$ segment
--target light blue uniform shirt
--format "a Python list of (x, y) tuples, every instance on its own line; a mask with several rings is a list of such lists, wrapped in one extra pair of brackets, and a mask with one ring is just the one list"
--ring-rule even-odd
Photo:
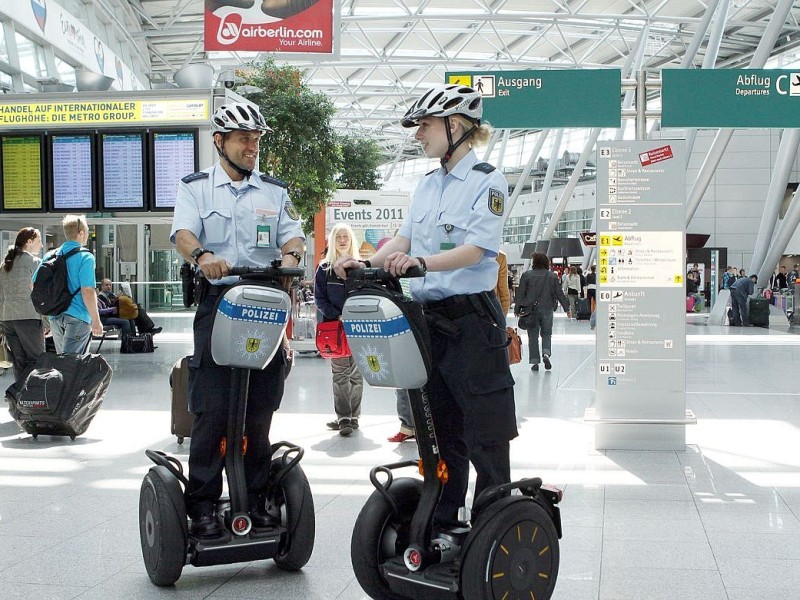
[[(73, 297), (67, 310), (63, 313), (74, 317), (86, 323), (91, 323), (91, 317), (83, 299), (80, 289), (84, 287), (95, 289), (95, 272), (96, 262), (94, 256), (90, 251), (78, 252), (67, 259), (67, 284), (70, 292), (77, 292)], [(77, 241), (68, 240), (58, 249), (48, 252), (42, 260), (45, 260), (55, 253), (64, 254), (76, 248), (81, 247)], [(32, 275), (31, 282), (35, 281), (39, 266)]]
[[(286, 188), (281, 186), (279, 181), (269, 177), (265, 182), (256, 170), (237, 188), (222, 167), (218, 163), (200, 172), (209, 174), (206, 178), (195, 174), (195, 178), (188, 182), (181, 181), (178, 187), (170, 240), (174, 244), (177, 231), (183, 229), (191, 231), (198, 239), (202, 247), (212, 251), (218, 257), (224, 258), (233, 266), (265, 267), (274, 260), (281, 258), (281, 246), (291, 239), (297, 237), (305, 239), (299, 218), (288, 196)], [(222, 280), (210, 281), (216, 284), (232, 284), (239, 278), (227, 277)]]
[(472, 168), (480, 162), (471, 150), (448, 174), (440, 168), (424, 178), (417, 188), (406, 220), (398, 233), (411, 240), (410, 256), (430, 256), (467, 243), (484, 249), (484, 254), (477, 264), (451, 271), (430, 272), (423, 278), (411, 278), (412, 298), (424, 302), (436, 301), (453, 295), (476, 293), (493, 290), (497, 282), (498, 266), (496, 258), (500, 245), (508, 185), (504, 176), (496, 170), (489, 173)]

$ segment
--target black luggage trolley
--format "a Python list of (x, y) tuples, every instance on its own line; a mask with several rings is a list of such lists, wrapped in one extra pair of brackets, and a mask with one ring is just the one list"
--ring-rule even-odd
[(211, 339), (212, 356), (217, 364), (232, 367), (232, 373), (227, 431), (224, 442), (229, 498), (222, 498), (217, 502), (215, 514), (223, 526), (223, 537), (211, 540), (194, 538), (189, 532), (184, 490), (188, 483), (179, 460), (162, 452), (147, 450), (146, 454), (155, 464), (146, 475), (140, 490), (139, 521), (142, 552), (148, 575), (157, 586), (170, 586), (178, 580), (185, 565), (206, 566), (266, 559), (273, 559), (278, 567), (292, 571), (301, 569), (310, 558), (314, 546), (315, 524), (314, 506), (308, 481), (299, 464), (304, 452), (299, 446), (286, 442), (273, 443), (266, 510), (280, 521), (278, 526), (262, 530), (253, 529), (249, 512), (243, 457), (246, 450), (245, 420), (250, 370), (264, 368), (281, 347), (290, 311), (289, 297), (279, 283), (280, 277), (302, 277), (303, 269), (279, 268), (275, 265), (263, 269), (233, 268), (229, 274), (241, 276), (241, 281), (228, 288), (217, 301)]
[[(348, 276), (349, 295), (343, 310), (343, 322), (350, 347), (364, 379), (373, 386), (409, 389), (420, 459), (373, 467), (369, 476), (375, 490), (358, 515), (351, 542), (351, 559), (358, 582), (371, 597), (379, 600), (434, 599), (494, 600), (517, 598), (547, 600), (553, 593), (558, 572), (561, 529), (559, 503), (563, 492), (551, 486), (543, 485), (540, 477), (528, 478), (487, 489), (472, 503), (471, 522), (437, 532), (432, 528), (434, 511), (447, 476), (447, 468), (439, 456), (436, 434), (425, 387), (431, 367), (421, 306), (393, 290), (392, 278), (380, 269), (355, 269)], [(394, 478), (394, 470), (417, 466), (424, 478)], [(419, 276), (419, 270), (411, 268), (406, 276)]]

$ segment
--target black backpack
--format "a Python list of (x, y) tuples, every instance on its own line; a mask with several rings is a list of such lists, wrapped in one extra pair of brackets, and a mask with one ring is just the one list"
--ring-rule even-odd
[(58, 251), (43, 260), (37, 271), (30, 297), (35, 309), (39, 314), (47, 316), (56, 316), (66, 312), (73, 298), (80, 291), (80, 287), (73, 292), (69, 291), (67, 264), (67, 258), (79, 252), (89, 252), (85, 248), (78, 247), (63, 254)]

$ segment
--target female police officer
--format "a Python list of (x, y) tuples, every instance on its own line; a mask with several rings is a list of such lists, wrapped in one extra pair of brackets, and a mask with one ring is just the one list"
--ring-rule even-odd
[[(206, 277), (207, 284), (201, 289), (194, 325), (194, 354), (190, 362), (189, 395), (190, 409), (195, 417), (192, 429), (189, 462), (189, 485), (186, 491), (188, 513), (192, 521), (192, 535), (210, 539), (223, 533), (214, 516), (214, 504), (221, 494), (224, 458), (219, 451), (219, 442), (225, 436), (231, 369), (215, 365), (210, 350), (210, 336), (214, 305), (220, 293), (237, 278), (226, 276), (231, 266), (265, 266), (281, 256), (283, 265), (293, 267), (300, 262), (304, 239), (298, 215), (288, 197), (285, 183), (256, 171), (260, 137), (271, 130), (254, 104), (234, 103), (220, 106), (212, 116), (211, 125), (214, 146), (221, 159), (215, 166), (183, 178), (178, 188), (171, 239), (183, 257), (198, 265)], [(267, 484), (270, 456), (269, 431), (273, 412), (280, 406), (284, 385), (284, 355), (280, 351), (264, 370), (251, 372), (246, 421), (248, 449), (244, 462), (253, 527), (269, 527), (270, 520), (263, 507), (263, 494)]]
[[(476, 498), (486, 487), (510, 481), (509, 441), (517, 436), (512, 378), (507, 357), (504, 319), (493, 291), (497, 280), (497, 261), (508, 184), (503, 176), (487, 163), (479, 162), (470, 146), (488, 141), (491, 130), (480, 122), (482, 114), (481, 94), (462, 85), (438, 85), (427, 92), (408, 110), (402, 121), (404, 127), (418, 126), (416, 137), (428, 157), (441, 159), (441, 168), (428, 174), (418, 186), (407, 218), (397, 235), (374, 255), (369, 262), (399, 276), (412, 266), (420, 266), (427, 273), (424, 279), (411, 279), (412, 298), (423, 303), (426, 309), (457, 324), (458, 334), (448, 334), (431, 328), (434, 370), (427, 386), (441, 455), (447, 465), (450, 476), (436, 510), (436, 521), (443, 525), (453, 523), (466, 497), (470, 461), (477, 469)], [(336, 272), (342, 277), (345, 269), (360, 266), (351, 256), (337, 261)]]

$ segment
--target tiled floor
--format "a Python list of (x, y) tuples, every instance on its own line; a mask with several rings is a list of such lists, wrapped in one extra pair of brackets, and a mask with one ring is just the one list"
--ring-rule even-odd
[[(800, 336), (774, 331), (687, 325), (687, 403), (699, 420), (688, 429), (685, 452), (594, 451), (592, 426), (583, 422), (584, 412), (594, 401), (594, 337), (585, 322), (570, 322), (558, 314), (552, 372), (531, 373), (526, 363), (514, 366), (520, 437), (511, 444), (514, 476), (538, 475), (565, 488), (560, 572), (554, 598), (562, 600), (741, 600), (800, 597), (800, 379), (795, 370), (800, 361)], [(372, 489), (366, 477), (371, 466), (416, 456), (415, 444), (392, 444), (385, 440), (398, 429), (392, 390), (366, 389), (360, 431), (346, 439), (324, 429), (332, 414), (329, 368), (322, 359), (301, 356), (288, 382), (283, 405), (273, 424), (273, 439), (290, 439), (307, 449), (302, 465), (310, 480), (316, 506), (317, 534), (314, 555), (301, 573), (284, 573), (268, 562), (202, 568), (186, 567), (174, 589), (156, 589), (146, 576), (139, 548), (137, 516), (139, 482), (150, 466), (143, 449), (162, 449), (185, 458), (185, 450), (170, 434), (168, 373), (174, 361), (190, 349), (190, 316), (155, 315), (166, 331), (157, 337), (158, 351), (149, 355), (119, 355), (117, 342), (108, 343), (102, 350), (116, 372), (103, 408), (86, 434), (75, 441), (22, 435), (5, 411), (0, 417), (0, 598), (94, 599), (125, 598), (254, 598), (364, 599), (349, 563), (349, 539), (356, 514)], [(0, 385), (11, 383), (7, 374)]]

